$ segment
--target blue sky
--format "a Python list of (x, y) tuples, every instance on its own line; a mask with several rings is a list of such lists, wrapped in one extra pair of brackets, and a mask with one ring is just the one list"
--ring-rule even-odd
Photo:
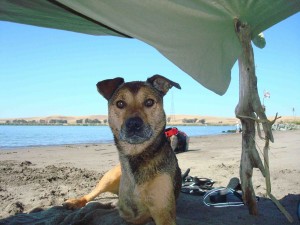
[[(165, 58), (152, 47), (137, 40), (120, 38), (108, 36), (93, 36), (63, 31), (5, 22), (0, 22), (0, 118), (30, 117), (37, 116), (62, 115), (71, 116), (103, 114), (107, 114), (107, 102), (96, 91), (96, 83), (101, 80), (119, 76), (124, 77), (126, 81), (143, 80), (155, 74), (161, 74), (181, 84), (182, 90), (172, 89), (165, 98), (165, 111), (168, 113), (235, 117), (234, 110), (238, 102), (238, 68), (236, 63), (232, 70), (232, 80), (228, 90), (222, 97), (203, 87)], [(271, 98), (265, 99), (268, 116), (273, 116), (277, 112), (281, 115), (293, 115), (293, 107), (296, 116), (300, 116), (300, 13), (299, 13), (275, 25), (264, 32), (267, 44), (264, 49), (254, 48), (255, 60), (259, 94), (262, 98), (264, 90), (270, 91)], [(174, 103), (172, 108), (172, 98)]]

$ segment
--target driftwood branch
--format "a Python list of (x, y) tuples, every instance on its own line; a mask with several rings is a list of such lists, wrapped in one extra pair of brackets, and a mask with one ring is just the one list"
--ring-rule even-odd
[[(271, 192), (271, 184), (270, 177), (269, 162), (269, 158), (268, 154), (269, 150), (269, 140), (266, 139), (263, 153), (264, 155), (264, 164), (266, 171), (265, 177), (266, 185), (266, 190), (267, 194), (270, 198), (276, 205), (279, 209), (286, 217), (290, 223), (294, 222), (292, 217), (280, 203)], [(276, 120), (277, 116), (277, 114), (275, 120), (274, 118), (273, 124)]]
[(254, 120), (256, 122), (258, 135), (260, 139), (265, 140), (265, 137), (262, 136), (260, 127), (260, 123), (270, 123), (270, 128), (274, 124), (277, 119), (281, 118), (281, 116), (278, 117), (278, 113), (276, 113), (274, 120), (270, 121), (267, 119), (268, 120), (263, 120), (256, 117), (254, 118), (247, 116), (240, 115), (236, 115), (237, 118), (250, 119)]
[[(256, 198), (252, 182), (253, 168), (259, 168), (261, 172), (266, 179), (266, 186), (268, 195), (285, 215), (290, 222), (294, 221), (288, 213), (280, 204), (271, 193), (271, 188), (268, 153), (269, 147), (269, 141), (274, 142), (273, 134), (271, 129), (274, 122), (278, 119), (277, 114), (273, 121), (268, 120), (260, 100), (257, 88), (257, 78), (255, 72), (254, 56), (251, 41), (251, 28), (237, 19), (234, 22), (236, 32), (242, 47), (242, 53), (238, 59), (239, 67), (239, 102), (235, 109), (236, 117), (240, 119), (242, 126), (242, 152), (240, 166), (240, 175), (244, 201), (248, 206), (250, 215), (258, 215)], [(265, 135), (263, 138), (259, 127), (258, 132), (259, 136), (265, 140), (264, 155), (264, 165), (256, 148), (255, 138), (256, 134), (255, 123), (261, 123)]]

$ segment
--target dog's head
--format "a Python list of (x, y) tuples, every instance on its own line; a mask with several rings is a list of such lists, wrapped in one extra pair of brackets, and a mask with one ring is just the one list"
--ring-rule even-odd
[(163, 108), (163, 97), (173, 86), (180, 89), (180, 85), (160, 75), (154, 75), (145, 82), (138, 81), (125, 83), (123, 78), (117, 78), (101, 81), (97, 83), (97, 87), (98, 91), (104, 98), (108, 100), (109, 114), (109, 123), (116, 141), (134, 145), (145, 144), (145, 142), (150, 142), (162, 132), (164, 131), (166, 120)]

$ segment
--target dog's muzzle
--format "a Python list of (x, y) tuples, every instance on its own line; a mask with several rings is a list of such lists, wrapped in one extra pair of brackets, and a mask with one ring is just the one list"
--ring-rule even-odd
[(120, 135), (120, 139), (127, 142), (131, 144), (140, 144), (147, 140), (151, 137), (153, 132), (149, 125), (146, 125), (140, 117), (133, 117), (128, 119), (127, 119), (123, 125), (122, 124)]

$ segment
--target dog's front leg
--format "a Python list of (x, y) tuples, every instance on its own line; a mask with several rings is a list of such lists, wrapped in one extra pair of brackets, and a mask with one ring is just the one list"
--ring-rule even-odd
[(92, 200), (102, 193), (106, 192), (110, 192), (116, 194), (120, 193), (119, 192), (120, 181), (121, 175), (121, 166), (119, 163), (118, 165), (111, 169), (107, 172), (104, 175), (100, 180), (96, 187), (93, 191), (88, 194), (84, 196), (87, 201), (88, 202)]
[(173, 185), (172, 180), (169, 174), (163, 174), (159, 176), (141, 186), (140, 192), (142, 193), (141, 197), (147, 206), (152, 217), (156, 225), (176, 225), (176, 204)]
[(120, 193), (119, 192), (119, 188), (121, 175), (121, 167), (119, 163), (118, 165), (113, 168), (104, 174), (104, 175), (100, 180), (95, 188), (88, 194), (80, 198), (74, 199), (68, 199), (64, 204), (63, 202), (63, 206), (67, 208), (72, 209), (80, 208), (86, 205), (87, 203), (95, 198), (102, 193), (106, 192), (110, 192), (116, 194)]

